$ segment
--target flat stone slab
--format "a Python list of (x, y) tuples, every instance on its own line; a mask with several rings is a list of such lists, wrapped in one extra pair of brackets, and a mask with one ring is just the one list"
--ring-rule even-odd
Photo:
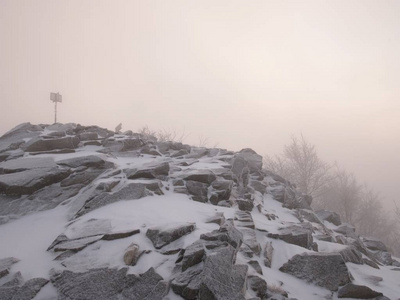
[(152, 242), (155, 248), (159, 249), (165, 246), (187, 234), (191, 233), (196, 227), (195, 223), (176, 223), (171, 225), (150, 228), (147, 230), (146, 235)]
[(71, 168), (75, 168), (83, 166), (87, 167), (91, 167), (100, 168), (104, 165), (105, 161), (99, 157), (95, 155), (88, 155), (90, 156), (85, 156), (72, 158), (64, 160), (58, 161), (57, 164), (67, 166)]
[(49, 169), (57, 167), (56, 163), (55, 162), (52, 158), (36, 158), (29, 157), (25, 158), (21, 158), (10, 160), (0, 163), (0, 173), (12, 173), (19, 172), (31, 169)]
[(0, 193), (4, 193), (8, 195), (14, 195), (31, 194), (36, 191), (44, 187), (60, 181), (64, 179), (70, 175), (70, 171), (65, 169), (51, 168), (39, 168), (35, 169), (29, 169), (19, 172), (7, 174), (0, 175)]
[(332, 291), (337, 291), (340, 286), (350, 283), (350, 275), (346, 265), (342, 257), (339, 253), (315, 253), (311, 254), (307, 253), (300, 254), (293, 257), (278, 270), (290, 274), (309, 283), (313, 283), (317, 285), (328, 289)]
[(195, 181), (203, 183), (210, 185), (215, 179), (216, 181), (216, 176), (212, 171), (208, 170), (194, 170), (192, 171), (188, 171), (186, 175), (185, 173), (183, 176), (183, 179), (189, 181)]
[(142, 183), (130, 183), (124, 187), (120, 190), (114, 193), (110, 193), (106, 192), (94, 197), (87, 200), (82, 208), (78, 212), (75, 217), (78, 217), (103, 206), (123, 200), (133, 200), (142, 198), (148, 195), (146, 189), (146, 185)]
[(382, 293), (378, 292), (375, 291), (366, 286), (357, 285), (350, 283), (342, 287), (338, 292), (338, 298), (346, 298), (365, 299), (369, 299), (378, 297), (383, 295)]
[(98, 235), (94, 236), (77, 239), (64, 241), (58, 244), (53, 248), (55, 252), (71, 250), (74, 251), (79, 251), (83, 249), (89, 245), (94, 243), (102, 239), (104, 235)]

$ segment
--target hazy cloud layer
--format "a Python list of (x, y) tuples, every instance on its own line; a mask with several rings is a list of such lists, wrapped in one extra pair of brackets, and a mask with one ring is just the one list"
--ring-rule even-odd
[(262, 155), (279, 152), (292, 135), (301, 133), (317, 146), (321, 157), (329, 161), (336, 161), (379, 190), (391, 201), (398, 198), (400, 171), (400, 2), (396, 1), (180, 1), (28, 0), (0, 0), (0, 98), (1, 110), (0, 135), (20, 122), (53, 123), (53, 106), (49, 99), (49, 92), (61, 92), (64, 101), (59, 106), (59, 121), (103, 126), (112, 129), (121, 121), (124, 129), (135, 130), (146, 124), (152, 128), (190, 132), (186, 142), (197, 144), (200, 136), (208, 137), (209, 144), (235, 150), (250, 146)]

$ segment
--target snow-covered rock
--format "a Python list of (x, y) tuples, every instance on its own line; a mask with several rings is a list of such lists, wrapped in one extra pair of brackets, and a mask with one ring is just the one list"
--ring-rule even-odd
[(342, 224), (337, 214), (326, 211), (314, 213), (310, 206), (313, 198), (302, 194), (287, 180), (262, 168), (262, 157), (249, 148), (238, 152), (185, 145), (174, 142), (164, 142), (129, 131), (122, 134), (98, 127), (73, 124), (35, 125), (24, 123), (0, 137), (0, 299), (145, 299), (150, 300), (213, 299), (337, 299), (357, 287), (357, 291), (369, 289), (394, 300), (399, 294), (400, 272), (396, 271), (397, 262), (382, 242), (360, 237), (350, 224)]

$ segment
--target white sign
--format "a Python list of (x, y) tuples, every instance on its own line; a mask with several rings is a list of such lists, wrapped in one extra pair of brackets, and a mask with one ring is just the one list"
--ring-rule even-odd
[(50, 100), (54, 102), (62, 102), (62, 95), (61, 95), (58, 93), (50, 93)]

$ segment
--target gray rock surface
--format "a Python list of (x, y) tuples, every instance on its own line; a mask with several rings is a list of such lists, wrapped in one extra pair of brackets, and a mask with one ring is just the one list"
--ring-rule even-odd
[(128, 179), (136, 179), (143, 178), (152, 179), (159, 178), (163, 176), (168, 176), (170, 168), (169, 163), (165, 162), (158, 165), (156, 165), (145, 167), (138, 169), (129, 169), (125, 170), (126, 175)]
[(77, 148), (80, 141), (78, 137), (74, 136), (73, 137), (69, 136), (68, 137), (49, 139), (38, 138), (34, 138), (32, 139), (23, 146), (23, 149), (27, 152), (38, 152), (55, 150), (62, 149), (75, 149)]
[(236, 228), (235, 227), (231, 221), (226, 221), (220, 228), (220, 229), (212, 231), (212, 232), (200, 235), (200, 239), (201, 239), (209, 241), (217, 241), (228, 242), (233, 248), (237, 249), (241, 246), (243, 239), (243, 234)]
[(131, 300), (151, 300), (162, 299), (168, 292), (169, 286), (168, 282), (164, 281), (160, 275), (155, 272), (154, 268), (150, 268), (149, 270), (142, 274), (138, 275), (132, 274), (127, 274), (125, 282), (125, 287), (122, 292), (122, 299)]
[(250, 172), (251, 173), (259, 171), (261, 171), (262, 167), (262, 156), (257, 154), (255, 151), (249, 148), (244, 148), (246, 149), (242, 149), (237, 155), (245, 159), (246, 162)]
[(102, 268), (104, 269), (95, 269), (82, 273), (76, 273), (66, 270), (60, 273), (53, 274), (51, 277), (52, 284), (57, 288), (59, 300), (83, 299), (88, 300), (106, 300), (117, 299), (122, 291), (125, 287), (125, 279), (127, 268), (119, 269), (121, 270)]
[(92, 155), (88, 155), (90, 156), (84, 156), (78, 157), (62, 160), (57, 162), (57, 164), (70, 167), (71, 168), (75, 168), (83, 166), (87, 167), (102, 168), (106, 162), (98, 156)]
[(1, 278), (9, 274), (9, 268), (14, 264), (20, 261), (18, 259), (14, 257), (8, 257), (6, 258), (0, 259), (0, 278)]
[(204, 203), (208, 201), (208, 184), (197, 181), (186, 181), (186, 187), (188, 192), (193, 196), (193, 200), (195, 201), (202, 202)]
[(311, 249), (313, 243), (312, 230), (304, 226), (293, 225), (286, 228), (280, 230), (278, 234), (268, 234), (269, 237), (273, 238), (280, 239), (288, 243), (296, 245), (303, 247), (307, 249)]
[(364, 237), (363, 242), (366, 248), (370, 249), (368, 250), (373, 250), (388, 251), (386, 245), (382, 242), (376, 239), (366, 238), (365, 239)]
[(146, 235), (152, 242), (155, 248), (159, 249), (182, 237), (187, 234), (191, 233), (196, 227), (194, 223), (177, 223), (167, 226), (149, 228), (146, 233)]
[(54, 168), (37, 168), (35, 169), (30, 169), (19, 172), (4, 174), (0, 175), (0, 193), (4, 193), (8, 195), (16, 195), (31, 194), (40, 189), (55, 183), (59, 182), (69, 176), (70, 172), (68, 169)]
[(147, 194), (145, 184), (141, 183), (130, 183), (124, 187), (120, 190), (114, 193), (102, 193), (99, 195), (89, 199), (85, 202), (84, 206), (80, 209), (76, 215), (78, 217), (83, 215), (100, 207), (113, 203), (123, 200), (133, 200), (142, 198), (148, 195)]
[(353, 246), (349, 246), (339, 252), (343, 258), (345, 262), (349, 262), (357, 264), (364, 264), (363, 257), (362, 259), (362, 254)]
[(83, 249), (89, 245), (94, 243), (102, 239), (104, 235), (95, 235), (97, 236), (93, 236), (76, 239), (68, 240), (59, 243), (53, 248), (55, 252), (65, 251), (70, 250), (77, 252)]
[(305, 253), (300, 255), (296, 255), (293, 257), (278, 270), (292, 275), (309, 283), (313, 283), (317, 285), (328, 289), (332, 291), (337, 291), (339, 286), (350, 283), (350, 275), (342, 256), (338, 253), (315, 253), (311, 254)]
[(142, 251), (140, 251), (140, 246), (134, 243), (131, 243), (125, 251), (123, 258), (125, 264), (129, 266), (135, 266), (139, 258), (142, 253)]
[(231, 247), (228, 246), (217, 251), (208, 256), (207, 257), (204, 263), (204, 269), (202, 275), (202, 280), (199, 291), (199, 299), (220, 299), (240, 300), (244, 300), (245, 288), (247, 271), (248, 267), (245, 265), (233, 265), (233, 262), (235, 250)]
[(383, 295), (382, 293), (378, 292), (375, 291), (366, 286), (351, 284), (353, 283), (350, 283), (339, 289), (338, 294), (338, 298), (345, 298), (366, 299), (370, 299), (378, 297)]
[(325, 210), (320, 210), (316, 212), (317, 216), (323, 221), (327, 221), (337, 226), (341, 225), (341, 221), (340, 217), (337, 213)]
[(274, 249), (272, 245), (272, 242), (267, 242), (264, 249), (264, 265), (267, 267), (271, 268), (272, 261), (272, 257)]
[(238, 204), (238, 208), (243, 211), (252, 211), (252, 210), (254, 207), (254, 205), (252, 201), (251, 200), (243, 199), (237, 199), (236, 202)]
[(262, 278), (258, 276), (248, 276), (248, 284), (249, 288), (255, 292), (257, 297), (258, 297), (261, 299), (265, 299), (267, 296), (267, 282)]
[(44, 285), (46, 285), (49, 281), (48, 279), (40, 278), (35, 278), (28, 280), (23, 286), (18, 289), (14, 295), (13, 294), (12, 300), (29, 300), (35, 298), (35, 297), (39, 292)]
[(207, 184), (207, 186), (211, 184), (215, 179), (216, 181), (216, 175), (210, 170), (206, 170), (208, 169), (204, 170), (195, 170), (191, 171), (186, 175), (183, 176), (183, 179), (187, 181), (194, 181), (203, 183)]

